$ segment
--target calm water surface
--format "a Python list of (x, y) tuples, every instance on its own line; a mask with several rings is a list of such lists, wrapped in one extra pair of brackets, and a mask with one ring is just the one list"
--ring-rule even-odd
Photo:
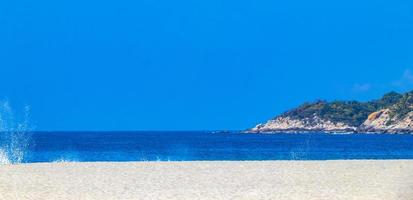
[(204, 132), (205, 131), (193, 132), (185, 132), (39, 132), (33, 133), (30, 147), (23, 162), (86, 161), (186, 161), (219, 160), (324, 160), (347, 159), (413, 159), (413, 135), (338, 135), (316, 134), (280, 134), (266, 135), (252, 134)]

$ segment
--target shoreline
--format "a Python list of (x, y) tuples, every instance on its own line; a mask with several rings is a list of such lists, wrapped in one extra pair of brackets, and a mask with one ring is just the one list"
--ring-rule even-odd
[(413, 131), (409, 130), (403, 131), (395, 131), (397, 132), (383, 130), (367, 131), (335, 131), (317, 130), (297, 129), (287, 129), (285, 130), (273, 130), (253, 131), (249, 131), (249, 130), (240, 132), (243, 134), (316, 134), (337, 135), (352, 135), (350, 134), (357, 135), (413, 135)]
[(143, 162), (71, 162), (49, 163), (30, 163), (14, 165), (0, 165), (0, 199), (96, 199), (100, 200), (111, 199), (196, 199), (264, 199), (297, 200), (341, 199), (370, 200), (413, 200), (413, 160), (339, 160), (317, 161), (282, 161), (194, 161), (172, 162), (155, 161)]
[(358, 162), (369, 161), (389, 161), (393, 162), (402, 161), (413, 161), (413, 159), (409, 158), (388, 158), (390, 159), (382, 158), (378, 159), (374, 158), (368, 159), (359, 159), (327, 159), (326, 160), (320, 159), (319, 160), (315, 159), (302, 160), (298, 159), (292, 160), (293, 159), (275, 160), (183, 160), (179, 161), (173, 160), (169, 161), (165, 160), (154, 161), (156, 160), (138, 161), (64, 161), (40, 162), (14, 163), (0, 164), (0, 168), (7, 166), (19, 166), (42, 165), (46, 165), (53, 164), (51, 165), (60, 164), (103, 164), (101, 165), (110, 164), (140, 164), (145, 163), (150, 164), (163, 163), (165, 164), (170, 163), (174, 164), (185, 163), (200, 163), (198, 164), (205, 163), (240, 163), (238, 162), (247, 163), (271, 163), (275, 162), (280, 163), (298, 163), (303, 162), (303, 163), (307, 162), (311, 163), (312, 162), (336, 162), (347, 161), (351, 162), (354, 161)]

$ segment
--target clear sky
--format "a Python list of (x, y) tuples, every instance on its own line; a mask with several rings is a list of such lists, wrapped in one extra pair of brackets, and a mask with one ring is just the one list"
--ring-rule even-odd
[(32, 121), (36, 124), (38, 130), (145, 130), (244, 129), (274, 116), (305, 101), (344, 99), (367, 100), (379, 97), (389, 90), (404, 91), (413, 89), (413, 0), (386, 1), (382, 0), (309, 1), (305, 0), (280, 1), (268, 0), (128, 0), (121, 1), (95, 0), (7, 0), (0, 3), (0, 98), (9, 100), (17, 112), (26, 104), (31, 106)]

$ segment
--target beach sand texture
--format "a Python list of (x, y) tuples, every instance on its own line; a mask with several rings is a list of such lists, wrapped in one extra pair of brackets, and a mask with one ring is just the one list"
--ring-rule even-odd
[(413, 200), (413, 160), (396, 160), (392, 161), (376, 160), (361, 160), (357, 161), (264, 161), (254, 162), (246, 161), (228, 162), (224, 161), (214, 162), (140, 162), (118, 163), (109, 162), (97, 163), (52, 163), (9, 165), (0, 166), (0, 200), (24, 200), (65, 199), (83, 200), (93, 199), (100, 200), (113, 199), (126, 200), (130, 199), (165, 200), (183, 200), (216, 199), (229, 200), (233, 199), (270, 200), (394, 200)]

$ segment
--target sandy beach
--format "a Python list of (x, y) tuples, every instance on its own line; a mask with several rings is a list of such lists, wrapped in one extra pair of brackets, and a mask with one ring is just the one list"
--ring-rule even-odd
[(238, 162), (141, 162), (119, 163), (52, 163), (9, 165), (0, 166), (0, 200), (29, 199), (95, 199), (99, 200), (110, 199), (166, 199), (188, 200), (205, 199), (246, 199), (257, 200), (261, 199), (302, 200), (413, 200), (413, 160), (403, 160), (387, 161), (375, 160), (367, 161), (288, 161)]

